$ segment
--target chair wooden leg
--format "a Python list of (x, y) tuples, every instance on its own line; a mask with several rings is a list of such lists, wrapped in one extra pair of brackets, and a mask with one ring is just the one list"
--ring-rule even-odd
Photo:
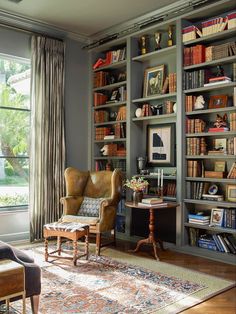
[(96, 236), (96, 255), (100, 256), (101, 241), (101, 233), (97, 233)]
[(39, 300), (40, 296), (39, 295), (35, 295), (30, 297), (31, 305), (32, 313), (34, 314), (38, 314), (39, 306)]
[(116, 248), (116, 230), (114, 227), (113, 234), (114, 245)]

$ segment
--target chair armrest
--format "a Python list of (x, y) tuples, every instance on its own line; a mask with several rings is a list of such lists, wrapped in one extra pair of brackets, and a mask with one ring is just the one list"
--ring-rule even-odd
[(62, 203), (63, 207), (63, 215), (77, 215), (78, 213), (78, 211), (82, 203), (84, 198), (81, 196), (66, 196), (61, 198), (60, 201)]
[(116, 208), (117, 206), (113, 199), (109, 198), (102, 201), (101, 204), (99, 214), (100, 212), (100, 217), (99, 226), (100, 232), (110, 231), (110, 230), (114, 229), (115, 225), (116, 217)]

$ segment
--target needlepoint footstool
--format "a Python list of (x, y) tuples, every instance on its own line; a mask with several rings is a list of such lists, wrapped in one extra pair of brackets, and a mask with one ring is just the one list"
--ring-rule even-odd
[[(45, 240), (45, 261), (48, 261), (48, 257), (71, 259), (73, 260), (73, 264), (76, 266), (77, 259), (85, 255), (88, 260), (89, 248), (88, 236), (89, 234), (89, 225), (79, 223), (69, 222), (56, 222), (44, 225), (43, 232)], [(65, 238), (73, 241), (73, 257), (61, 256), (61, 252), (63, 252), (61, 246), (61, 242), (62, 244), (61, 238)], [(57, 249), (49, 253), (48, 250), (48, 237), (57, 237)], [(78, 254), (78, 247), (77, 242), (81, 237), (85, 237), (85, 248), (83, 254)], [(59, 255), (55, 255), (56, 252)]]

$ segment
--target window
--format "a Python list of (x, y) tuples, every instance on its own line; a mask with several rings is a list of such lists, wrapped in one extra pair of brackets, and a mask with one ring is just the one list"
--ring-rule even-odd
[(30, 61), (4, 55), (0, 55), (0, 210), (13, 210), (28, 206), (29, 200), (29, 146), (30, 124)]

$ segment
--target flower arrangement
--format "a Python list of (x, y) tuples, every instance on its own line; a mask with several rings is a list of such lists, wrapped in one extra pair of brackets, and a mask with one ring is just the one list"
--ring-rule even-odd
[(138, 178), (134, 176), (129, 180), (127, 179), (124, 185), (128, 187), (134, 191), (140, 191), (140, 192), (145, 190), (145, 189), (148, 185), (149, 184), (148, 181), (144, 180), (143, 176)]

